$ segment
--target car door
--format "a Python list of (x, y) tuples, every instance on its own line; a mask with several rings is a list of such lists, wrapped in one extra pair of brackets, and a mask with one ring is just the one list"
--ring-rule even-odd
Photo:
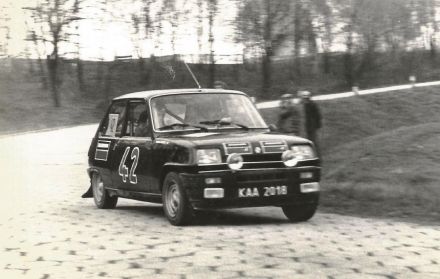
[(128, 108), (127, 119), (123, 136), (117, 140), (115, 150), (116, 157), (119, 162), (117, 168), (114, 168), (112, 175), (114, 183), (118, 185), (118, 189), (126, 190), (136, 192), (151, 192), (148, 170), (151, 165), (152, 132), (151, 127), (151, 121), (148, 108), (144, 100), (133, 100), (128, 102)]
[(121, 134), (123, 126), (126, 109), (126, 101), (115, 101), (109, 108), (105, 117), (102, 121), (98, 130), (95, 148), (90, 151), (90, 156), (93, 158), (94, 166), (98, 168), (104, 183), (108, 188), (116, 188), (116, 186), (113, 182), (111, 174), (115, 164), (114, 157), (115, 157), (114, 148)]

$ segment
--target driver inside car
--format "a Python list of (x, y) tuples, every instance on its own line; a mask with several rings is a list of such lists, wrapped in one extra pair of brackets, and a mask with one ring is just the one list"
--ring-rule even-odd
[(148, 136), (149, 126), (150, 122), (148, 118), (148, 114), (147, 111), (145, 111), (140, 114), (140, 115), (137, 122), (137, 126), (135, 130), (135, 136), (138, 137), (144, 137)]

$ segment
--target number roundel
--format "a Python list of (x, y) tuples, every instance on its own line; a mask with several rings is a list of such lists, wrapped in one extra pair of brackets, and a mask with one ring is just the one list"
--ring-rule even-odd
[(136, 168), (138, 164), (139, 158), (139, 149), (138, 147), (134, 147), (131, 153), (130, 158), (132, 160), (134, 160), (129, 171), (128, 167), (125, 164), (128, 154), (130, 151), (130, 147), (127, 147), (125, 150), (120, 163), (119, 165), (118, 172), (121, 177), (122, 177), (122, 180), (125, 184), (127, 181), (127, 177), (131, 184), (137, 184), (137, 177), (135, 173)]

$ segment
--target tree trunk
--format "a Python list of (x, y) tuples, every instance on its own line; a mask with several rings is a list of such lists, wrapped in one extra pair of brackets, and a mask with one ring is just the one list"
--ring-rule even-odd
[(324, 51), (322, 55), (323, 61), (323, 69), (325, 74), (329, 74), (331, 70), (331, 66), (330, 53), (329, 55), (328, 51)]
[(78, 58), (76, 62), (77, 62), (76, 69), (77, 75), (78, 87), (81, 92), (85, 92), (86, 88), (85, 89), (84, 74), (84, 70), (82, 60)]
[(354, 79), (353, 72), (354, 74), (353, 63), (353, 59), (352, 54), (351, 52), (347, 50), (347, 51), (344, 55), (344, 68), (346, 84), (347, 84), (350, 89), (354, 84)]
[(302, 68), (300, 54), (302, 36), (301, 15), (301, 4), (299, 0), (297, 0), (296, 2), (295, 0), (294, 11), (294, 65), (293, 74), (294, 72), (293, 78), (296, 82), (297, 84), (301, 84), (302, 76)]
[(50, 86), (52, 94), (52, 97), (54, 104), (55, 107), (60, 107), (59, 93), (58, 90), (58, 58), (56, 54), (54, 55), (49, 55), (47, 58), (47, 63), (50, 81)]
[(264, 27), (264, 35), (265, 51), (264, 55), (262, 59), (262, 90), (263, 98), (267, 96), (272, 85), (271, 66), (271, 59), (273, 54), (272, 49), (272, 33), (271, 2), (266, 0), (266, 13), (267, 15)]
[(267, 53), (267, 51), (262, 60), (262, 97), (267, 96), (271, 87), (271, 58), (270, 53)]
[(101, 58), (97, 63), (96, 69), (95, 88), (103, 89), (102, 88), (102, 84), (104, 73), (104, 62)]
[(106, 102), (110, 102), (111, 100), (111, 89), (112, 75), (113, 67), (114, 67), (116, 62), (114, 61), (108, 64), (105, 80), (104, 91), (104, 99)]
[(214, 49), (214, 37), (213, 30), (215, 7), (216, 4), (211, 0), (210, 0), (209, 17), (209, 34), (210, 56), (209, 71), (208, 88), (212, 88), (214, 87), (216, 72), (215, 59), (214, 54), (215, 56)]
[(43, 60), (38, 55), (37, 64), (39, 69), (40, 81), (43, 89), (48, 89), (48, 81), (46, 75), (45, 66), (44, 68)]
[(139, 57), (138, 60), (138, 64), (137, 62), (138, 67), (139, 81), (139, 85), (144, 85), (148, 84), (149, 80), (147, 79), (149, 78), (147, 73), (145, 73), (145, 61), (143, 57)]
[(38, 41), (37, 41), (35, 33), (32, 33), (32, 40), (34, 44), (35, 50), (36, 53), (38, 57), (37, 62), (40, 74), (40, 78), (41, 84), (43, 89), (48, 89), (48, 81), (46, 76), (46, 72), (44, 68), (43, 60), (41, 59), (41, 55), (39, 50)]

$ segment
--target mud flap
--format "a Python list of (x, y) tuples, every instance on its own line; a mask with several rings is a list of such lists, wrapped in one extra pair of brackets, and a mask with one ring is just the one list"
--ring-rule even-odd
[(91, 184), (89, 188), (81, 197), (84, 198), (92, 198), (93, 196), (93, 190)]

